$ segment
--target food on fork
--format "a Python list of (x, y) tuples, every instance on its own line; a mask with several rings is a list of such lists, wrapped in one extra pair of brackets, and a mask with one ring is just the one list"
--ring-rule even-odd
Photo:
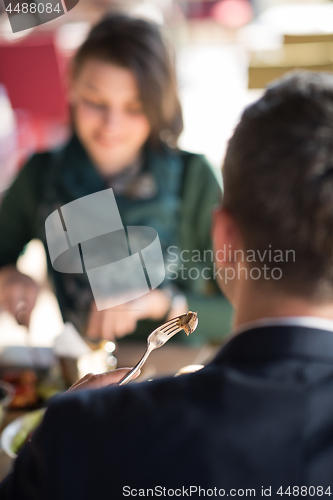
[(181, 316), (179, 318), (178, 322), (179, 326), (183, 328), (187, 335), (194, 332), (197, 327), (198, 323), (197, 312), (195, 312), (189, 311), (188, 313)]
[(197, 312), (190, 311), (186, 314), (184, 314), (171, 319), (160, 326), (151, 332), (147, 339), (147, 347), (146, 351), (139, 362), (135, 366), (132, 370), (119, 381), (119, 386), (128, 383), (142, 367), (148, 357), (153, 350), (161, 347), (171, 338), (180, 331), (184, 329), (187, 334), (192, 333), (196, 328), (198, 323)]

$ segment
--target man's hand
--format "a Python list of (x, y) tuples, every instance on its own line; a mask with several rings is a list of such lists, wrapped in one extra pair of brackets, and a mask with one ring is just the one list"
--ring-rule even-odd
[(19, 272), (14, 264), (0, 269), (0, 303), (8, 312), (12, 314), (19, 324), (29, 326), (31, 313), (35, 305), (39, 289), (37, 283), (30, 277)]
[(97, 311), (95, 304), (93, 305), (88, 322), (87, 331), (87, 336), (92, 339), (97, 338), (102, 338), (112, 340), (122, 337), (135, 331), (138, 321), (142, 319), (153, 319), (158, 320), (164, 318), (168, 311), (171, 303), (170, 296), (163, 290), (156, 289), (145, 295), (139, 298), (104, 311)]
[[(97, 389), (111, 385), (117, 385), (120, 380), (132, 369), (130, 368), (123, 368), (95, 375), (91, 373), (86, 375), (71, 386), (66, 393), (83, 389)], [(140, 375), (140, 371), (139, 371), (134, 378)]]

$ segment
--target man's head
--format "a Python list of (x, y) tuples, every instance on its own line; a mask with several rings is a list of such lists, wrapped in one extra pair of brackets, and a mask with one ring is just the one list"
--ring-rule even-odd
[[(244, 253), (242, 265), (250, 271), (256, 268), (261, 269), (261, 276), (256, 269), (249, 278), (257, 288), (268, 289), (320, 303), (333, 301), (333, 75), (324, 73), (297, 72), (290, 74), (270, 87), (261, 99), (246, 109), (229, 143), (223, 169), (224, 187), (223, 209), (217, 217), (215, 236), (215, 249), (220, 248), (223, 242), (227, 244), (225, 250), (243, 249)], [(240, 252), (235, 259), (231, 253), (221, 267), (240, 259)], [(263, 265), (275, 270), (273, 277), (268, 270), (264, 278)]]

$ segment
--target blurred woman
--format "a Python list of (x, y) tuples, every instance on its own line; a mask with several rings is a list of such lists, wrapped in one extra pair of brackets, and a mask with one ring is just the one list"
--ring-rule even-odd
[(183, 126), (174, 70), (168, 50), (157, 27), (152, 23), (118, 14), (107, 17), (94, 27), (73, 60), (69, 98), (72, 113), (73, 135), (67, 144), (58, 150), (34, 155), (21, 171), (6, 195), (0, 213), (0, 302), (21, 322), (27, 324), (36, 299), (37, 288), (34, 282), (16, 269), (16, 260), (26, 244), (33, 238), (42, 239), (48, 255), (45, 234), (45, 219), (56, 209), (74, 200), (109, 188), (113, 190), (124, 226), (149, 226), (157, 230), (164, 254), (167, 277), (160, 287), (125, 305), (97, 312), (86, 274), (64, 274), (54, 271), (48, 256), (48, 267), (63, 318), (74, 323), (80, 332), (91, 336), (115, 339), (135, 332), (133, 338), (145, 338), (153, 327), (165, 319), (185, 312), (189, 309), (198, 311), (200, 329), (196, 332), (196, 339), (206, 340), (220, 337), (229, 330), (231, 307), (219, 293), (213, 278), (213, 267), (210, 236), (210, 220), (212, 208), (220, 199), (220, 190), (209, 165), (204, 157), (179, 150), (176, 145)]

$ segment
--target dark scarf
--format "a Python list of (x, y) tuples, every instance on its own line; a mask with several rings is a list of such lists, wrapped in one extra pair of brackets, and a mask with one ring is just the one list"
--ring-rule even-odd
[[(118, 175), (107, 178), (103, 178), (92, 163), (77, 137), (73, 136), (67, 145), (51, 154), (51, 167), (44, 179), (43, 198), (39, 214), (39, 222), (42, 236), (45, 244), (45, 221), (48, 215), (60, 207), (70, 202), (93, 193), (112, 187), (114, 191), (122, 221), (124, 226), (135, 225), (140, 225), (152, 227), (157, 230), (164, 253), (169, 245), (177, 245), (178, 241), (177, 232), (177, 222), (179, 217), (181, 188), (183, 172), (183, 164), (178, 153), (162, 145), (160, 151), (155, 151), (148, 147), (144, 149), (142, 158), (140, 163), (130, 166)], [(84, 326), (89, 308), (93, 298), (86, 274), (65, 274), (54, 271), (48, 261), (62, 314), (65, 321), (72, 321), (81, 331)]]

